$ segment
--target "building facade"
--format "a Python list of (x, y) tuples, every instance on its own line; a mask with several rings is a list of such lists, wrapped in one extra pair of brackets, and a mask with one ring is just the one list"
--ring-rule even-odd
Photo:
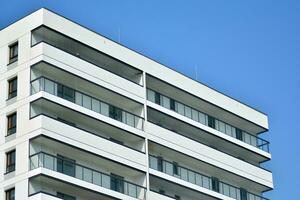
[(126, 200), (216, 200), (266, 200), (261, 194), (273, 188), (272, 173), (259, 165), (263, 162), (270, 160), (269, 143), (258, 135), (268, 130), (268, 119), (267, 115), (217, 91), (193, 80), (150, 59), (73, 22), (46, 9), (41, 9), (0, 30), (0, 153), (0, 170), (1, 176), (0, 199), (11, 200), (101, 200), (121, 199)]

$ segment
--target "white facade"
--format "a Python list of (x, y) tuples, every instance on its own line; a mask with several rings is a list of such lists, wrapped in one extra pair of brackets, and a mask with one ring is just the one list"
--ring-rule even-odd
[[(98, 199), (109, 200), (115, 199), (132, 200), (169, 200), (173, 199), (192, 200), (234, 199), (243, 200), (264, 200), (262, 193), (273, 188), (272, 172), (260, 167), (260, 163), (271, 159), (268, 142), (260, 138), (259, 134), (268, 130), (268, 119), (267, 115), (239, 102), (104, 37), (46, 9), (40, 9), (5, 28), (0, 31), (0, 130), (0, 175), (0, 199), (33, 200), (56, 200), (61, 199), (94, 200)], [(18, 81), (13, 81), (16, 76)]]

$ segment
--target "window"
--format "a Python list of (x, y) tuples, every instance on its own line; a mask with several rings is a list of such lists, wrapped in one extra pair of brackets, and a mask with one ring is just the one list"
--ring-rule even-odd
[(179, 175), (178, 164), (179, 163), (173, 162), (173, 174), (175, 175)]
[(111, 174), (111, 189), (115, 191), (117, 191), (121, 193), (124, 193), (124, 178), (120, 176), (113, 174)]
[(8, 83), (8, 99), (10, 99), (17, 96), (17, 77), (14, 78), (9, 80)]
[(6, 153), (6, 173), (10, 173), (9, 172), (15, 171), (15, 163), (16, 165), (15, 158), (15, 154), (16, 156), (15, 150), (13, 150), (11, 151)]
[(212, 128), (215, 128), (215, 119), (213, 117), (209, 116), (208, 117), (208, 126)]
[(241, 130), (237, 128), (236, 129), (236, 138), (239, 140), (243, 140), (242, 130)]
[(57, 197), (58, 197), (64, 200), (76, 200), (76, 198), (70, 195), (65, 194), (63, 193), (57, 192)]
[(163, 169), (163, 158), (159, 156), (158, 158), (157, 156), (157, 165), (158, 171), (161, 171), (162, 173)]
[(7, 190), (5, 193), (5, 200), (15, 200), (15, 188), (14, 188)]
[(212, 190), (218, 192), (219, 192), (219, 180), (217, 178), (213, 177), (212, 178)]
[(109, 108), (109, 117), (119, 121), (122, 121), (122, 110), (116, 107), (110, 105)]
[(17, 128), (16, 121), (17, 115), (18, 114), (14, 113), (8, 116), (7, 117), (7, 136), (8, 136), (12, 134), (16, 133), (16, 126)]
[(57, 171), (67, 175), (72, 176), (74, 177), (75, 175), (75, 160), (67, 158), (63, 156), (59, 155), (57, 155)]
[(15, 43), (9, 46), (9, 64), (14, 62), (18, 60), (18, 42)]
[(58, 96), (72, 102), (75, 102), (75, 91), (72, 89), (68, 87), (58, 84), (57, 89)]

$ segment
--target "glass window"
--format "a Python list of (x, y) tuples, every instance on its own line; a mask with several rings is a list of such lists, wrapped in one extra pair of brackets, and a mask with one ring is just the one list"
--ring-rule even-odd
[(14, 188), (7, 190), (5, 193), (5, 200), (15, 200), (15, 188)]
[(10, 99), (17, 96), (17, 77), (14, 78), (9, 80), (8, 83), (8, 99)]
[(123, 193), (124, 193), (124, 178), (120, 176), (113, 174), (111, 174), (111, 189), (115, 191), (117, 191)]
[(158, 166), (157, 168), (158, 164), (158, 161), (156, 157), (150, 156), (150, 168), (157, 170), (158, 170)]
[(185, 116), (189, 118), (192, 118), (192, 111), (190, 107), (186, 106), (185, 107)]
[(147, 91), (147, 99), (150, 101), (155, 103), (155, 92), (149, 89)]
[(192, 109), (192, 118), (193, 120), (198, 122), (199, 120), (199, 118), (198, 111), (194, 109)]
[(170, 109), (175, 111), (176, 110), (175, 105), (175, 100), (174, 99), (170, 99)]
[(161, 97), (159, 93), (157, 92), (155, 92), (155, 103), (157, 104), (161, 104), (161, 103), (160, 100), (161, 102), (160, 97)]
[(184, 105), (178, 102), (175, 102), (175, 107), (177, 108), (177, 112), (182, 115), (184, 115)]
[(88, 182), (92, 182), (92, 170), (91, 170), (87, 168), (83, 168), (83, 180)]
[(88, 108), (86, 109), (91, 109), (91, 105), (92, 107), (91, 103), (92, 105), (91, 99), (92, 98), (88, 96), (83, 94), (82, 96), (83, 98), (83, 107)]
[(16, 133), (17, 123), (16, 125), (17, 113), (14, 113), (8, 116), (7, 117), (7, 136), (12, 134)]
[(82, 94), (81, 93), (76, 91), (75, 94), (75, 103), (78, 105), (82, 106)]
[(100, 113), (100, 102), (98, 100), (94, 99), (92, 99), (92, 110), (98, 113)]
[(173, 167), (172, 163), (166, 162), (165, 161), (165, 166), (166, 168), (165, 173), (166, 173), (173, 176)]
[(105, 103), (101, 102), (100, 105), (101, 111), (100, 109), (101, 113), (102, 114), (106, 116), (109, 116), (109, 105)]
[(16, 151), (14, 150), (11, 151), (6, 153), (6, 173), (8, 173), (14, 171), (15, 171), (15, 167), (16, 161), (15, 157), (16, 155)]
[(199, 113), (199, 122), (205, 125), (207, 125), (207, 122), (206, 115), (200, 112)]
[(217, 120), (216, 121), (218, 125), (218, 130), (223, 133), (225, 133), (225, 123), (221, 121)]
[(192, 171), (188, 171), (188, 181), (194, 184), (196, 183), (196, 179), (195, 181), (196, 178), (195, 176), (196, 174)]
[(188, 181), (188, 171), (184, 168), (180, 168), (181, 170), (180, 169), (181, 179), (182, 179), (186, 181)]
[(162, 96), (162, 106), (168, 109), (170, 109), (170, 99), (168, 97)]
[(208, 117), (208, 126), (212, 128), (215, 128), (215, 119), (213, 117), (209, 116)]
[(114, 106), (111, 106), (110, 104), (109, 109), (109, 117), (119, 121), (122, 121), (122, 110)]
[(178, 170), (179, 166), (178, 168), (178, 163), (174, 162), (173, 163), (173, 174), (175, 175), (179, 175), (179, 168)]
[(67, 158), (63, 156), (59, 155), (57, 155), (57, 171), (65, 174), (71, 176), (75, 177), (75, 160)]
[(45, 86), (45, 91), (51, 94), (55, 94), (55, 83), (54, 82), (47, 79), (45, 79), (45, 84), (44, 88)]
[(104, 174), (103, 173), (101, 177), (102, 179), (102, 186), (106, 188), (110, 189), (110, 176)]
[(101, 174), (99, 172), (93, 171), (93, 183), (97, 185), (101, 186)]
[(127, 124), (134, 127), (135, 123), (134, 115), (129, 113), (126, 113), (126, 124)]
[(18, 42), (15, 43), (9, 46), (9, 64), (14, 62), (18, 60)]

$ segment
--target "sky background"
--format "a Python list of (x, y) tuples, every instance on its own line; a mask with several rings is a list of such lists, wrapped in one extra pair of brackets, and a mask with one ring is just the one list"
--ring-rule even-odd
[(300, 138), (298, 125), (299, 121), (300, 75), (300, 0), (251, 0), (247, 1), (221, 0), (153, 0), (149, 1), (135, 0), (86, 0), (82, 1), (70, 0), (12, 0), (6, 1), (2, 0), (0, 7), (0, 29), (22, 17), (42, 7), (46, 7), (101, 34), (121, 43), (170, 67), (212, 87), (228, 95), (254, 107), (268, 114), (270, 130), (261, 136), (271, 142), (272, 161), (263, 165), (274, 172), (275, 190), (269, 192), (264, 195), (273, 200), (299, 200), (300, 171)]

